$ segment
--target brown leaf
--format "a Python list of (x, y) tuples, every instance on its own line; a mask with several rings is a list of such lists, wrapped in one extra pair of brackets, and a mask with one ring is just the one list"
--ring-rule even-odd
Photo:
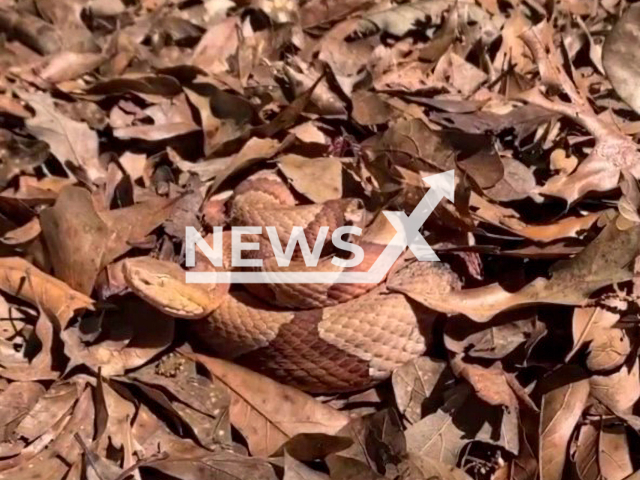
[(525, 74), (533, 66), (526, 47), (520, 36), (531, 24), (525, 15), (519, 11), (507, 19), (502, 30), (502, 42), (499, 50), (495, 57), (493, 64), (495, 68), (502, 69), (509, 63), (514, 65), (518, 72)]
[(569, 305), (580, 305), (587, 301), (592, 292), (604, 286), (630, 279), (629, 264), (636, 254), (640, 228), (634, 227), (624, 230), (618, 229), (614, 222), (610, 222), (596, 239), (572, 259), (555, 265), (550, 279), (539, 277), (516, 292), (510, 293), (497, 283), (466, 290), (459, 290), (449, 287), (448, 291), (434, 293), (414, 291), (409, 287), (396, 288), (391, 280), (391, 289), (398, 289), (412, 298), (430, 308), (449, 314), (461, 313), (478, 322), (485, 322), (501, 311), (515, 307), (538, 303), (555, 303)]
[(209, 369), (213, 375), (229, 388), (231, 396), (231, 423), (243, 433), (247, 439), (252, 453), (257, 456), (271, 454), (290, 438), (299, 433), (317, 433), (336, 434), (348, 421), (347, 415), (317, 401), (308, 395), (296, 389), (281, 384), (237, 365), (218, 359), (197, 355), (188, 355)]
[(434, 80), (449, 84), (465, 96), (473, 94), (488, 78), (484, 72), (451, 51), (449, 51), (440, 58), (435, 68), (433, 75)]
[(8, 379), (24, 381), (47, 380), (59, 378), (60, 372), (54, 370), (54, 362), (53, 357), (55, 353), (53, 348), (55, 333), (55, 328), (51, 320), (43, 310), (39, 315), (34, 332), (40, 345), (40, 351), (30, 361), (27, 365), (5, 365), (6, 368), (0, 369), (0, 376)]
[(500, 157), (493, 147), (489, 148), (484, 148), (467, 158), (458, 162), (458, 166), (473, 178), (480, 188), (487, 189), (493, 187), (505, 177), (505, 168), (504, 161)]
[(551, 169), (560, 171), (560, 175), (568, 175), (574, 171), (578, 164), (578, 160), (575, 156), (569, 155), (565, 150), (559, 149), (555, 149), (550, 155), (550, 165)]
[(3, 163), (0, 167), (0, 185), (5, 186), (16, 175), (23, 173), (32, 173), (33, 169), (44, 163), (49, 155), (49, 148), (46, 143), (38, 140), (31, 140), (20, 137), (4, 130), (0, 130), (0, 155), (3, 159)]
[(207, 156), (211, 155), (228, 142), (240, 143), (244, 139), (248, 139), (251, 124), (256, 118), (256, 113), (252, 104), (241, 97), (228, 93), (208, 83), (198, 82), (189, 85), (185, 92), (189, 100), (197, 109), (200, 114), (200, 119), (204, 137), (204, 152)]
[(56, 26), (60, 33), (64, 49), (81, 52), (86, 51), (99, 51), (99, 47), (95, 41), (93, 36), (81, 19), (81, 11), (72, 0), (53, 1), (49, 0), (35, 0), (36, 7), (39, 15), (49, 22)]
[(210, 74), (214, 74), (219, 72), (223, 72), (229, 69), (228, 60), (236, 54), (238, 47), (238, 18), (234, 17), (228, 17), (228, 18), (210, 27), (201, 38), (199, 42), (194, 49), (191, 64), (201, 68)]
[(515, 130), (516, 138), (522, 138), (534, 132), (540, 125), (548, 122), (557, 117), (558, 113), (546, 109), (541, 106), (531, 105), (526, 105), (519, 107), (515, 107), (506, 113), (500, 114), (495, 112), (482, 110), (471, 113), (449, 112), (434, 112), (431, 118), (444, 126), (456, 128), (470, 134), (488, 134), (494, 132), (499, 132), (509, 129)]
[(447, 366), (446, 362), (440, 361), (426, 357), (420, 357), (411, 361), (394, 371), (392, 375), (392, 382), (395, 396), (400, 412), (412, 423), (418, 422), (423, 417), (423, 405), (429, 398), (438, 384), (444, 381), (449, 377), (445, 372)]
[(501, 160), (504, 169), (504, 173), (501, 179), (491, 188), (485, 189), (484, 193), (493, 200), (502, 201), (510, 201), (522, 199), (528, 197), (536, 187), (535, 179), (531, 171), (521, 163), (514, 159), (507, 157), (502, 157)]
[(346, 2), (334, 3), (326, 3), (321, 0), (311, 0), (300, 7), (300, 14), (301, 24), (303, 28), (309, 28), (326, 22), (338, 20), (359, 9), (363, 9), (371, 4), (370, 0), (350, 0)]
[(498, 364), (488, 368), (464, 362), (459, 354), (451, 360), (450, 364), (455, 374), (464, 378), (471, 384), (477, 396), (486, 402), (491, 405), (500, 405), (506, 407), (507, 411), (518, 412), (518, 401), (507, 380), (506, 375), (502, 370)]
[(470, 393), (468, 388), (456, 388), (451, 393), (443, 408), (427, 416), (406, 430), (407, 451), (411, 453), (432, 458), (446, 464), (453, 465), (457, 463), (458, 455), (463, 447), (467, 442), (465, 433), (457, 427), (452, 418), (464, 403)]
[(623, 171), (620, 185), (623, 195), (618, 204), (619, 212), (628, 220), (635, 223), (640, 223), (640, 216), (638, 212), (640, 208), (640, 189), (637, 181), (629, 172)]
[(104, 257), (110, 235), (109, 228), (97, 213), (93, 204), (90, 193), (85, 189), (77, 187), (66, 187), (61, 192), (54, 206), (43, 211), (40, 216), (43, 234), (49, 250), (53, 267), (57, 277), (64, 281), (72, 288), (82, 293), (89, 295), (92, 291), (97, 276), (104, 264)]
[[(174, 320), (162, 314), (152, 307), (137, 299), (130, 299), (121, 303), (121, 311), (106, 313), (103, 320), (87, 318), (79, 325), (68, 328), (62, 332), (61, 337), (64, 343), (65, 353), (71, 360), (67, 368), (83, 364), (97, 372), (100, 368), (104, 376), (122, 375), (125, 370), (139, 367), (167, 348), (173, 340), (174, 328)], [(102, 324), (94, 334), (96, 338), (99, 333), (103, 341), (93, 344), (86, 344), (82, 339), (93, 322), (100, 321)]]
[[(414, 29), (422, 22), (441, 23), (442, 18), (451, 5), (445, 1), (437, 1), (423, 0), (410, 5), (401, 4), (389, 9), (378, 11), (374, 11), (364, 16), (359, 25), (361, 33), (369, 33), (373, 30), (384, 31), (399, 37)], [(473, 3), (465, 0), (457, 6), (467, 15), (470, 20), (483, 24), (489, 30), (495, 25), (486, 12)], [(495, 23), (500, 22), (496, 18)]]
[(175, 203), (170, 216), (163, 224), (163, 228), (166, 233), (173, 237), (184, 241), (186, 229), (186, 227), (192, 227), (201, 230), (199, 214), (202, 203), (204, 198), (202, 192), (202, 184), (195, 176), (186, 186), (186, 191)]
[(464, 471), (425, 456), (409, 454), (408, 459), (400, 467), (403, 473), (398, 480), (428, 480), (435, 477), (441, 480), (468, 480), (471, 478)]
[(638, 51), (637, 47), (640, 41), (636, 30), (640, 21), (640, 6), (631, 5), (618, 20), (608, 35), (603, 47), (603, 65), (609, 79), (619, 96), (636, 111), (640, 112), (640, 98), (635, 83), (638, 73)]
[(248, 458), (232, 452), (221, 451), (200, 456), (182, 458), (176, 457), (150, 463), (146, 466), (170, 476), (184, 480), (215, 480), (225, 478), (242, 478), (260, 480), (274, 480), (278, 478), (269, 463), (265, 460), (258, 458)]
[[(126, 468), (133, 464), (134, 448), (132, 444), (130, 423), (137, 410), (133, 399), (127, 395), (127, 399), (117, 392), (106, 382), (99, 378), (97, 383), (95, 395), (96, 415), (96, 436), (91, 451), (79, 440), (87, 458), (87, 462), (98, 473), (103, 471), (106, 478), (115, 478), (122, 472), (120, 465)], [(111, 447), (122, 451), (123, 459), (122, 463), (115, 464), (105, 458)]]
[(314, 433), (302, 433), (296, 435), (286, 442), (277, 453), (285, 452), (288, 455), (297, 460), (303, 462), (311, 462), (317, 460), (321, 460), (332, 454), (340, 452), (348, 448), (355, 442), (347, 437)]
[[(406, 452), (406, 442), (400, 426), (400, 420), (396, 412), (389, 408), (366, 415), (352, 418), (348, 424), (339, 431), (340, 436), (351, 440), (351, 445), (347, 448), (340, 451), (335, 455), (329, 455), (329, 458), (335, 456), (351, 458), (359, 461), (375, 469), (380, 470), (388, 467), (395, 469), (393, 463)], [(385, 433), (385, 426), (389, 427)]]
[(620, 426), (613, 425), (611, 426), (605, 426), (600, 433), (598, 452), (598, 461), (603, 478), (609, 480), (623, 480), (633, 473), (634, 469), (631, 460), (625, 425)]
[(492, 359), (499, 359), (505, 357), (523, 343), (530, 341), (534, 341), (545, 333), (546, 327), (535, 319), (517, 320), (509, 317), (509, 322), (488, 327), (486, 325), (469, 322), (463, 323), (446, 323), (444, 341), (448, 350), (454, 353), (463, 354), (473, 357)]
[(2, 243), (10, 245), (18, 245), (27, 243), (33, 240), (40, 235), (41, 231), (40, 221), (38, 217), (34, 217), (34, 218), (22, 226), (4, 234), (0, 240)]
[(564, 90), (570, 99), (570, 103), (558, 100), (553, 101), (548, 99), (536, 88), (523, 93), (521, 98), (533, 104), (568, 117), (581, 125), (591, 133), (596, 140), (596, 146), (571, 175), (555, 177), (551, 178), (537, 193), (551, 195), (563, 198), (571, 204), (590, 191), (608, 191), (617, 186), (621, 170), (628, 169), (637, 177), (635, 170), (639, 162), (640, 155), (634, 143), (616, 127), (598, 117), (587, 100), (578, 90), (562, 67), (562, 62), (553, 42), (553, 31), (550, 23), (542, 22), (524, 33), (522, 37), (534, 56), (540, 70), (543, 83)]
[(548, 242), (569, 237), (576, 237), (588, 230), (600, 218), (607, 212), (592, 213), (584, 216), (567, 216), (555, 222), (538, 225), (528, 224), (520, 220), (517, 212), (494, 203), (489, 202), (472, 192), (470, 199), (470, 205), (476, 209), (473, 214), (483, 221), (500, 227), (534, 241), (541, 242)]
[(395, 119), (398, 115), (390, 105), (381, 98), (379, 94), (359, 90), (354, 92), (352, 96), (353, 108), (352, 116), (360, 125), (376, 125), (389, 123), (389, 121)]
[(93, 452), (80, 436), (76, 434), (75, 438), (81, 446), (83, 451), (86, 464), (84, 469), (84, 473), (87, 478), (92, 480), (96, 478), (101, 480), (106, 479), (117, 479), (122, 473), (124, 471), (113, 462)]
[(176, 122), (157, 125), (138, 125), (114, 129), (113, 133), (115, 137), (125, 140), (132, 139), (137, 139), (147, 141), (158, 141), (185, 135), (198, 130), (198, 126), (190, 122)]
[(168, 199), (154, 196), (147, 200), (128, 207), (112, 210), (98, 212), (103, 221), (107, 224), (111, 233), (103, 261), (107, 264), (130, 250), (133, 244), (142, 240), (153, 230), (166, 221), (173, 211), (178, 199)]
[(287, 106), (268, 124), (257, 127), (252, 130), (251, 134), (261, 138), (267, 138), (275, 136), (276, 134), (293, 126), (298, 118), (306, 108), (311, 99), (315, 89), (320, 83), (324, 77), (323, 73), (300, 95), (298, 96)]
[(632, 365), (624, 365), (618, 370), (611, 374), (599, 375), (593, 375), (589, 380), (591, 387), (591, 395), (598, 400), (615, 413), (625, 414), (629, 412), (640, 396), (640, 364), (637, 357)]
[(580, 380), (557, 388), (545, 394), (542, 400), (540, 424), (539, 431), (540, 437), (539, 456), (541, 480), (561, 480), (567, 454), (569, 441), (586, 405), (589, 392), (589, 382), (585, 380)]
[(45, 63), (38, 69), (38, 76), (45, 80), (54, 84), (76, 79), (94, 70), (106, 61), (106, 57), (102, 54), (86, 52), (82, 53), (67, 51), (63, 51), (55, 54), (47, 59)]
[(81, 449), (74, 437), (79, 433), (85, 442), (89, 442), (93, 434), (94, 407), (91, 394), (91, 389), (86, 388), (75, 406), (71, 415), (56, 424), (56, 430), (51, 437), (40, 443), (39, 450), (29, 452), (25, 450), (17, 457), (10, 468), (0, 472), (0, 480), (32, 480), (36, 475), (40, 475), (44, 478), (58, 479), (63, 477), (68, 468), (80, 458)]
[(16, 296), (41, 308), (50, 316), (58, 321), (63, 329), (75, 313), (79, 311), (93, 308), (93, 300), (74, 290), (64, 283), (44, 273), (23, 259), (15, 257), (0, 258), (0, 289), (12, 295)]
[(613, 299), (601, 307), (575, 308), (573, 318), (573, 328), (574, 346), (572, 350), (566, 357), (570, 358), (584, 343), (589, 343), (589, 353), (587, 359), (587, 366), (593, 371), (614, 369), (623, 364), (631, 350), (630, 341), (625, 331), (613, 327), (620, 318), (620, 313), (616, 312), (626, 309), (626, 303)]
[(0, 30), (7, 32), (29, 47), (41, 54), (49, 54), (57, 52), (62, 49), (62, 42), (58, 31), (50, 24), (35, 16), (23, 11), (20, 11), (14, 8), (0, 8)]
[[(215, 176), (215, 180), (209, 188), (209, 192), (215, 193), (224, 181), (261, 161), (273, 157), (284, 146), (279, 142), (272, 139), (264, 139), (252, 138), (247, 142), (239, 153), (233, 156), (222, 159), (209, 160), (198, 167), (189, 168), (189, 170), (199, 174), (202, 180), (209, 180)], [(185, 167), (182, 163), (181, 168)]]
[(576, 466), (577, 472), (581, 480), (599, 480), (601, 475), (598, 463), (598, 448), (599, 430), (592, 423), (586, 423), (581, 425), (574, 441), (572, 456)]
[[(171, 371), (165, 372), (163, 363), (147, 366), (128, 375), (129, 378), (153, 387), (158, 387), (165, 391), (170, 392), (171, 397), (177, 397), (177, 401), (171, 402), (174, 409), (193, 429), (202, 445), (212, 449), (218, 443), (231, 443), (231, 434), (229, 422), (228, 395), (221, 385), (216, 382), (211, 382), (203, 377), (190, 372), (188, 367), (183, 362), (190, 362), (183, 357), (177, 357), (179, 361), (177, 374)], [(155, 373), (160, 370), (161, 374)]]
[(285, 451), (284, 464), (284, 475), (283, 480), (329, 480), (329, 477), (325, 474), (312, 469), (307, 466), (303, 463), (297, 460), (286, 452)]
[(98, 135), (85, 124), (78, 122), (64, 115), (57, 109), (51, 97), (42, 93), (23, 93), (19, 96), (28, 102), (37, 114), (32, 118), (25, 121), (30, 133), (49, 144), (52, 152), (64, 166), (68, 163), (83, 169), (92, 181), (97, 181), (106, 174), (104, 167), (99, 162)]
[(380, 177), (379, 181), (382, 186), (388, 181), (383, 176), (388, 177), (389, 173), (387, 163), (417, 170), (424, 170), (425, 162), (444, 171), (455, 168), (455, 158), (451, 147), (441, 134), (432, 130), (421, 119), (401, 120), (387, 130), (371, 147), (372, 152), (375, 157), (372, 174)]
[(94, 83), (84, 91), (88, 95), (104, 96), (111, 95), (120, 95), (134, 92), (139, 94), (163, 96), (171, 97), (182, 93), (182, 89), (178, 81), (172, 77), (164, 75), (131, 74), (117, 78), (113, 78), (103, 81)]
[(342, 163), (339, 159), (334, 157), (320, 158), (307, 158), (292, 154), (288, 154), (277, 159), (279, 168), (292, 183), (293, 187), (315, 203), (322, 203), (331, 200), (342, 198)]
[(11, 437), (16, 427), (36, 404), (41, 396), (45, 393), (44, 387), (38, 383), (34, 382), (14, 382), (7, 387), (0, 395), (0, 441), (8, 441)]
[(138, 409), (136, 416), (131, 429), (131, 439), (138, 445), (137, 450), (143, 453), (143, 458), (147, 458), (151, 462), (167, 457), (161, 454), (158, 458), (158, 452), (165, 452), (170, 451), (177, 455), (186, 457), (201, 456), (210, 453), (205, 449), (196, 445), (193, 441), (181, 438), (171, 432), (168, 426), (163, 423), (145, 404), (141, 404)]
[(334, 455), (327, 459), (327, 464), (329, 468), (331, 480), (349, 479), (364, 480), (382, 480), (385, 478), (377, 473), (366, 464), (358, 460), (338, 455)]
[(69, 412), (71, 408), (81, 394), (81, 385), (79, 382), (71, 381), (69, 382), (55, 383), (44, 395), (39, 398), (37, 402), (29, 412), (20, 422), (16, 429), (17, 434), (31, 441), (43, 435), (56, 423)]
[[(314, 86), (318, 73), (309, 65), (299, 60), (295, 62), (296, 70), (285, 64), (282, 71), (291, 85), (295, 95), (304, 95), (304, 92), (313, 88), (309, 103), (308, 109), (325, 117), (332, 118), (347, 118), (347, 113), (346, 108), (341, 98), (332, 89), (327, 81), (321, 81), (315, 86)], [(347, 86), (347, 94), (351, 92)], [(336, 78), (337, 82), (340, 83), (340, 78)]]

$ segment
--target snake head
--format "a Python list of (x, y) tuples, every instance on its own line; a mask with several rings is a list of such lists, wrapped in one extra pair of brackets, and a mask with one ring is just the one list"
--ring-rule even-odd
[(128, 287), (137, 295), (163, 312), (173, 317), (189, 319), (198, 319), (206, 317), (219, 305), (228, 289), (228, 285), (216, 284), (187, 284), (185, 271), (177, 264), (148, 257), (139, 257), (125, 260), (123, 264), (124, 277)]

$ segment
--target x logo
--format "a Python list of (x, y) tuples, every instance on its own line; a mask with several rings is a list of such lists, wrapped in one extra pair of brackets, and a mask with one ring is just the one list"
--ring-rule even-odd
[(454, 200), (454, 170), (449, 171), (423, 178), (423, 181), (428, 182), (431, 188), (411, 213), (409, 217), (403, 212), (383, 212), (391, 224), (402, 237), (403, 245), (409, 247), (419, 261), (439, 261), (438, 257), (419, 232), (420, 228), (438, 204), (443, 197), (445, 197), (452, 201)]

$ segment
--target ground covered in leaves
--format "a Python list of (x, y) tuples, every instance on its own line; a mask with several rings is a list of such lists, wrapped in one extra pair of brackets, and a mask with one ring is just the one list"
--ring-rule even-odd
[[(638, 320), (640, 291), (640, 152), (640, 5), (621, 0), (0, 0), (0, 479), (357, 480), (640, 479), (640, 377)], [(168, 317), (127, 290), (121, 260), (146, 254), (183, 265), (185, 226), (207, 233), (226, 220), (225, 202), (238, 182), (259, 169), (275, 169), (304, 203), (317, 203), (340, 198), (360, 198), (372, 219), (384, 209), (411, 212), (426, 191), (423, 176), (456, 169), (455, 202), (443, 200), (422, 230), (431, 247), (461, 278), (464, 287), (445, 294), (407, 288), (402, 293), (438, 313), (427, 354), (406, 364), (374, 389), (335, 396), (312, 396), (226, 361), (197, 354), (186, 321)]]

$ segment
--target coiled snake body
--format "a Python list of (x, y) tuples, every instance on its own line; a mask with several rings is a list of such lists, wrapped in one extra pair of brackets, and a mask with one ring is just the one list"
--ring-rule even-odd
[[(424, 353), (428, 343), (430, 325), (435, 313), (411, 301), (404, 294), (391, 292), (385, 284), (290, 284), (246, 285), (250, 291), (230, 289), (228, 285), (206, 285), (186, 284), (184, 271), (173, 263), (143, 257), (125, 260), (124, 265), (125, 278), (129, 287), (141, 297), (172, 316), (198, 320), (191, 322), (196, 335), (215, 355), (230, 359), (281, 381), (315, 393), (344, 392), (368, 387), (388, 377), (395, 368)], [(298, 205), (286, 185), (274, 174), (262, 173), (245, 180), (235, 190), (230, 209), (231, 224), (275, 227), (285, 247), (293, 225), (302, 225), (311, 246), (320, 226), (326, 225), (333, 229), (346, 223), (352, 202), (342, 200), (310, 205)], [(434, 262), (416, 262), (393, 273), (393, 283), (399, 286), (410, 284), (413, 289), (446, 290), (459, 281), (446, 265)], [(264, 270), (323, 271), (338, 269), (328, 257), (322, 258), (316, 267), (306, 267), (302, 260), (294, 258), (288, 267), (279, 267), (270, 255), (264, 238), (255, 238), (262, 246), (254, 255), (261, 256)], [(385, 246), (370, 241), (365, 231), (361, 245), (365, 252), (365, 260), (352, 270), (367, 270)]]

